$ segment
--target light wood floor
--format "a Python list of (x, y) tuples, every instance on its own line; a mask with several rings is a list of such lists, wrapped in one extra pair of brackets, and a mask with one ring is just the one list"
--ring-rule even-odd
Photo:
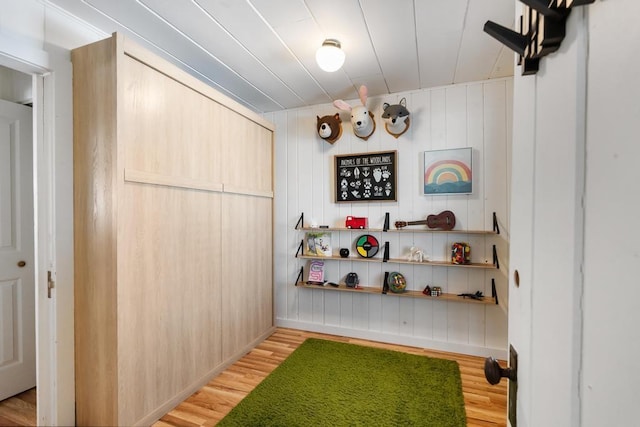
[[(489, 385), (484, 376), (484, 358), (441, 352), (315, 333), (279, 328), (274, 334), (250, 352), (213, 379), (209, 383), (155, 423), (155, 427), (172, 426), (179, 427), (202, 426), (213, 426), (221, 419), (308, 337), (313, 337), (364, 345), (453, 360), (457, 361), (460, 367), (468, 426), (506, 426), (506, 380), (495, 386)], [(21, 394), (0, 402), (0, 426), (36, 426), (36, 399), (35, 388)]]
[(0, 426), (36, 426), (37, 415), (36, 414), (36, 388), (33, 388), (10, 398), (0, 401)]
[(313, 337), (364, 345), (453, 360), (457, 361), (460, 367), (468, 426), (506, 426), (507, 389), (505, 380), (496, 386), (491, 386), (486, 380), (484, 374), (484, 358), (433, 351), (422, 349), (329, 335), (279, 328), (275, 333), (249, 353), (228, 368), (202, 388), (155, 423), (154, 427), (174, 426), (178, 427), (213, 426), (221, 419), (308, 337)]

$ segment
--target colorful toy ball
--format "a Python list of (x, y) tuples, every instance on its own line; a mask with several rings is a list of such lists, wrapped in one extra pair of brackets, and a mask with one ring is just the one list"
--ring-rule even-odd
[(397, 272), (391, 272), (388, 277), (387, 282), (390, 290), (394, 293), (403, 293), (406, 289), (407, 283), (405, 277), (401, 273)]

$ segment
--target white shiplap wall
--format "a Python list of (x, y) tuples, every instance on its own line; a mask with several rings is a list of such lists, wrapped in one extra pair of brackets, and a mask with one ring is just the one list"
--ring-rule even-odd
[[(338, 112), (331, 104), (272, 113), (265, 116), (276, 125), (275, 182), (276, 195), (275, 216), (275, 308), (278, 326), (283, 326), (479, 355), (506, 356), (507, 338), (507, 289), (511, 142), (512, 78), (402, 93), (370, 99), (368, 104), (376, 119), (377, 129), (367, 142), (354, 136), (346, 113), (342, 113), (344, 135), (332, 146), (316, 135), (316, 117)], [(456, 214), (457, 229), (492, 229), (492, 212), (497, 213), (502, 234), (490, 237), (420, 233), (376, 233), (380, 242), (390, 241), (390, 257), (404, 257), (412, 246), (419, 246), (433, 259), (447, 259), (452, 241), (466, 240), (471, 244), (473, 262), (491, 262), (493, 243), (497, 246), (501, 270), (480, 271), (454, 268), (342, 261), (327, 261), (324, 278), (341, 282), (349, 271), (357, 272), (363, 285), (382, 283), (385, 271), (401, 271), (407, 279), (409, 289), (421, 290), (428, 284), (442, 286), (444, 292), (456, 293), (482, 291), (491, 294), (491, 278), (495, 278), (501, 306), (483, 306), (382, 295), (324, 291), (320, 289), (300, 289), (294, 286), (296, 277), (304, 261), (293, 257), (304, 233), (293, 229), (303, 211), (306, 225), (312, 220), (332, 226), (343, 226), (346, 215), (367, 216), (370, 228), (382, 228), (386, 211), (390, 213), (391, 224), (397, 220), (417, 220), (449, 208)], [(333, 203), (333, 155), (370, 152), (398, 150), (397, 202)], [(422, 196), (423, 154), (425, 150), (473, 146), (473, 195)], [(412, 116), (409, 131), (396, 139), (385, 131), (381, 116), (383, 102), (396, 103), (404, 96)], [(362, 232), (332, 232), (334, 253), (341, 247), (353, 248), (353, 242)], [(360, 101), (350, 100), (352, 106)]]

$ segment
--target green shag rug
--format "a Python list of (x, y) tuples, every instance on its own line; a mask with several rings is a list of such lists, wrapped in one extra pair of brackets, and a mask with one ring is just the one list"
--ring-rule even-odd
[(276, 426), (280, 427), (301, 426), (307, 427), (324, 426), (466, 426), (466, 420), (459, 368), (457, 362), (331, 341), (309, 338), (232, 410), (218, 425), (250, 427), (259, 426)]

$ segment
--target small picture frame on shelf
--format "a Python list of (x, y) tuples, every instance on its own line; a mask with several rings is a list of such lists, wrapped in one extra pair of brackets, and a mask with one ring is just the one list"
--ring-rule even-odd
[(316, 232), (308, 232), (306, 235), (306, 254), (313, 256), (317, 256), (330, 257), (332, 256), (331, 233), (326, 231), (320, 231)]

